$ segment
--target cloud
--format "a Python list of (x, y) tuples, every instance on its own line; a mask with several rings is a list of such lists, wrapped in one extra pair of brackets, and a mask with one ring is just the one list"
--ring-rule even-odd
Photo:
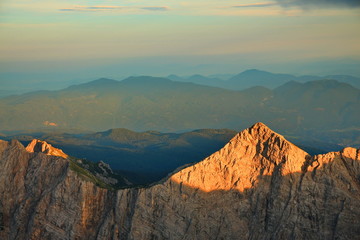
[(280, 5), (278, 3), (272, 2), (261, 2), (259, 3), (244, 4), (232, 6), (235, 8), (256, 8), (267, 7), (276, 5)]
[(102, 11), (106, 11), (125, 10), (138, 10), (157, 11), (165, 11), (169, 10), (169, 8), (164, 6), (158, 6), (146, 7), (148, 6), (142, 7), (134, 7), (116, 6), (75, 6), (71, 8), (67, 8), (57, 9), (60, 11), (66, 11), (85, 12)]
[(95, 10), (107, 10), (120, 9), (124, 7), (116, 6), (89, 6), (91, 7), (86, 7), (86, 9)]
[(99, 11), (116, 10), (122, 9), (125, 7), (119, 6), (75, 6), (71, 8), (69, 8), (57, 9), (60, 11), (94, 11)]
[(273, 2), (260, 2), (247, 4), (243, 4), (232, 6), (235, 8), (258, 8), (274, 6), (278, 5), (284, 8), (286, 8), (299, 7), (303, 9), (320, 8), (349, 8), (360, 7), (360, 0), (276, 0)]
[(168, 7), (142, 7), (141, 9), (152, 11), (165, 11), (169, 10)]
[(59, 9), (59, 11), (78, 11), (76, 9), (68, 8), (62, 8), (64, 9)]
[(292, 7), (300, 7), (304, 9), (313, 8), (347, 8), (360, 7), (360, 1), (358, 0), (276, 0), (279, 5), (285, 8)]

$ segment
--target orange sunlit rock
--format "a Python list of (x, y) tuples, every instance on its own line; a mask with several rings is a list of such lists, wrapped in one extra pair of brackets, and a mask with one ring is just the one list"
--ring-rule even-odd
[(29, 152), (40, 152), (44, 153), (48, 155), (57, 156), (61, 157), (66, 158), (69, 156), (66, 154), (61, 150), (52, 146), (52, 145), (47, 143), (47, 142), (36, 139), (33, 139), (28, 145), (25, 149)]
[(50, 126), (57, 127), (58, 125), (59, 124), (52, 122), (46, 121), (42, 123), (46, 126)]
[(258, 179), (262, 175), (272, 175), (276, 166), (281, 166), (280, 173), (284, 175), (296, 172), (300, 172), (303, 165), (306, 160), (307, 153), (288, 141), (282, 136), (274, 132), (262, 123), (258, 123), (250, 128), (243, 131), (238, 134), (227, 144), (219, 151), (199, 163), (184, 169), (171, 177), (171, 181), (184, 184), (193, 188), (198, 188), (206, 192), (217, 190), (237, 190), (242, 192), (246, 189), (256, 186)]

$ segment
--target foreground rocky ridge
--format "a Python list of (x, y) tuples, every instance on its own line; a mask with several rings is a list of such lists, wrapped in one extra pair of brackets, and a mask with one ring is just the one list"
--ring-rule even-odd
[(360, 234), (359, 222), (360, 216), (360, 157), (359, 150), (351, 148), (322, 155), (311, 156), (286, 140), (259, 122), (235, 136), (224, 148), (198, 163), (177, 172), (163, 182), (147, 188), (132, 188), (115, 191), (98, 187), (92, 182), (84, 179), (82, 175), (70, 169), (70, 161), (57, 156), (50, 156), (40, 152), (29, 153), (18, 141), (0, 142), (0, 239), (249, 239), (356, 239)]

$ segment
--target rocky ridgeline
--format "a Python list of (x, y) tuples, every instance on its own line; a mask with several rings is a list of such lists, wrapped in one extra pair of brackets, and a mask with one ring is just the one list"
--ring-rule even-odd
[(358, 149), (346, 148), (340, 152), (333, 152), (323, 155), (311, 156), (262, 124), (258, 123), (239, 133), (219, 151), (198, 163), (178, 171), (162, 182), (147, 188), (131, 188), (119, 190), (100, 188), (77, 172), (70, 169), (71, 161), (60, 156), (45, 155), (42, 151), (27, 151), (18, 141), (0, 142), (0, 213), (2, 226), (0, 230), (0, 239), (360, 239), (360, 155)]
[(37, 139), (33, 139), (26, 148), (26, 152), (27, 151), (31, 153), (36, 152), (41, 152), (48, 155), (57, 156), (64, 158), (68, 158), (68, 155), (66, 154), (61, 150), (52, 146), (52, 145), (44, 141), (39, 140)]
[(85, 179), (93, 182), (101, 187), (110, 188), (114, 188), (130, 186), (133, 184), (122, 176), (115, 173), (113, 171), (109, 165), (101, 161), (96, 163), (83, 159), (79, 159), (69, 156), (59, 149), (54, 147), (46, 142), (36, 139), (35, 139), (30, 142), (26, 148), (26, 151), (32, 153), (43, 153), (47, 155), (53, 156), (57, 156), (63, 158), (68, 159), (70, 164), (70, 169), (78, 173)]

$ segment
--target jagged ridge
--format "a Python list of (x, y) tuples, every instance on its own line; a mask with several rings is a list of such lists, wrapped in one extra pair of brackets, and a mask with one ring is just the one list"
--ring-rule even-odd
[(136, 188), (111, 191), (97, 187), (91, 182), (85, 181), (77, 174), (69, 170), (69, 162), (62, 158), (27, 152), (19, 143), (0, 142), (0, 212), (2, 227), (0, 239), (155, 239), (305, 239), (353, 239), (360, 235), (360, 230), (357, 226), (360, 215), (360, 157), (359, 150), (347, 148), (342, 151), (312, 157), (268, 128), (263, 124), (259, 123), (235, 136), (224, 148), (197, 164), (183, 169), (165, 181), (148, 188)]
[(256, 185), (258, 177), (262, 175), (272, 175), (277, 167), (282, 175), (289, 174), (295, 172), (301, 172), (302, 168), (306, 161), (307, 153), (286, 140), (280, 135), (274, 132), (262, 123), (257, 123), (250, 128), (243, 131), (238, 134), (227, 144), (220, 150), (196, 165), (187, 168), (172, 176), (170, 180), (203, 190), (207, 192), (217, 190), (226, 190), (235, 189), (240, 191), (244, 191), (244, 189), (253, 187)]
[(26, 148), (26, 151), (30, 153), (43, 153), (47, 155), (55, 156), (70, 160), (69, 161), (70, 169), (76, 172), (86, 180), (90, 181), (96, 184), (97, 186), (110, 189), (114, 189), (127, 187), (132, 185), (127, 179), (122, 176), (114, 173), (109, 165), (101, 161), (96, 163), (82, 159), (78, 159), (70, 156), (66, 154), (61, 150), (52, 146), (52, 145), (46, 142), (37, 139), (33, 139)]
[(48, 155), (57, 156), (65, 158), (65, 159), (68, 158), (68, 155), (66, 154), (61, 150), (52, 146), (52, 145), (44, 141), (42, 141), (37, 139), (33, 139), (28, 145), (26, 148), (27, 151), (32, 153), (33, 152), (40, 152), (44, 153)]

